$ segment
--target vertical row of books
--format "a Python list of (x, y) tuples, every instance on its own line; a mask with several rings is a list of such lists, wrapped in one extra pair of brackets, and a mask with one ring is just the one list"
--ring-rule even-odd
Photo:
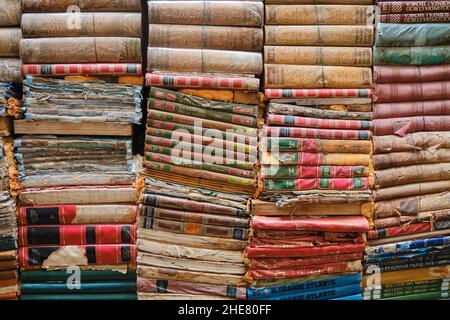
[(12, 143), (12, 119), (21, 106), (20, 98), (20, 71), (19, 44), (21, 37), (20, 23), (21, 17), (20, 0), (1, 0), (0, 5), (0, 139), (0, 184), (1, 188), (0, 193), (0, 299), (16, 299), (18, 291), (17, 250), (16, 196), (17, 192), (17, 173), (15, 169)]
[(400, 300), (431, 299), (447, 298), (449, 293), (450, 265), (448, 254), (450, 247), (450, 82), (449, 63), (450, 25), (439, 21), (449, 22), (450, 8), (448, 2), (431, 1), (427, 2), (405, 1), (391, 2), (379, 1), (380, 20), (390, 23), (379, 23), (376, 28), (376, 37), (374, 51), (374, 83), (373, 104), (375, 191), (375, 229), (368, 233), (368, 247), (365, 252), (364, 263), (365, 278), (364, 299)]
[(264, 8), (262, 1), (148, 1), (149, 38), (148, 43), (148, 71), (145, 84), (150, 87), (145, 145), (144, 171), (138, 183), (141, 192), (138, 213), (138, 299), (246, 299), (246, 269), (244, 251), (250, 234), (249, 201), (256, 189), (259, 75), (262, 71), (263, 20)]
[(135, 228), (136, 214), (132, 146), (132, 124), (141, 122), (141, 86), (135, 84), (143, 81), (141, 69), (141, 18), (139, 1), (89, 1), (66, 7), (66, 1), (23, 0), (22, 5), (22, 39), (19, 45), (24, 72), (22, 119), (14, 121), (15, 139), (15, 156), (22, 190), (19, 195), (18, 222), (19, 262), (21, 273), (20, 293), (23, 300), (44, 299), (136, 299), (136, 267)]
[(338, 6), (334, 1), (323, 1), (318, 5), (312, 1), (308, 4), (287, 4), (280, 0), (270, 0), (266, 2), (264, 61), (265, 65), (264, 79), (265, 95), (268, 100), (264, 125), (261, 131), (259, 157), (261, 168), (259, 183), (259, 199), (252, 202), (252, 236), (246, 254), (250, 268), (247, 277), (250, 283), (248, 299), (295, 300), (322, 300), (326, 299), (349, 300), (361, 300), (362, 253), (365, 247), (365, 233), (369, 230), (372, 211), (371, 198), (371, 102), (370, 98), (372, 81), (371, 73), (374, 8), (371, 1), (340, 1)]

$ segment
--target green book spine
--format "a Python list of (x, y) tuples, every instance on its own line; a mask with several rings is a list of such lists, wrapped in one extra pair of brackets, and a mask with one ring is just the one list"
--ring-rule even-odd
[(446, 64), (450, 63), (450, 46), (444, 46), (440, 47), (401, 47), (397, 48), (389, 47), (374, 47), (373, 54), (374, 64), (377, 65), (429, 65)]
[(445, 291), (437, 291), (427, 292), (409, 295), (404, 295), (381, 299), (382, 300), (435, 300), (439, 299), (448, 298), (449, 296), (449, 291), (447, 290)]
[[(80, 270), (80, 282), (91, 281), (111, 281), (118, 280), (122, 281), (131, 280), (136, 280), (136, 271), (129, 271), (124, 274), (110, 270)], [(74, 273), (67, 273), (66, 271), (54, 270), (56, 271), (34, 270), (26, 270), (21, 273), (21, 282), (35, 282), (58, 281), (65, 281)]]
[(148, 103), (148, 107), (151, 109), (174, 113), (188, 116), (193, 117), (207, 119), (209, 120), (225, 122), (233, 124), (256, 128), (257, 126), (257, 118), (242, 115), (238, 115), (229, 113), (190, 106), (152, 98), (149, 98)]

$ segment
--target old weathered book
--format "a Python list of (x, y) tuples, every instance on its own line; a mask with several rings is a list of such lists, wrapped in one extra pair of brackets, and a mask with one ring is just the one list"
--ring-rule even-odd
[(21, 23), (23, 36), (25, 38), (73, 37), (127, 37), (140, 38), (141, 34), (141, 13), (130, 13), (122, 12), (118, 13), (110, 12), (97, 12), (89, 13), (81, 12), (76, 14), (76, 21), (73, 13), (27, 13), (23, 14)]
[[(86, 0), (80, 3), (75, 3), (78, 5), (82, 12), (110, 12), (108, 11), (117, 12), (140, 12), (140, 0), (124, 0), (120, 1), (102, 0)], [(75, 4), (73, 0), (56, 0), (52, 1), (42, 0), (22, 0), (22, 7), (24, 12), (66, 12), (68, 7)]]

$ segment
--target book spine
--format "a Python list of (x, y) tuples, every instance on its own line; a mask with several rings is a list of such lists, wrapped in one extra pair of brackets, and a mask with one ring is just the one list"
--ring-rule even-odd
[(92, 283), (80, 282), (80, 286), (74, 289), (74, 288), (69, 287), (69, 285), (65, 283), (21, 283), (20, 288), (21, 294), (65, 294), (69, 293), (74, 294), (100, 294), (105, 293), (109, 294), (122, 293), (131, 293), (136, 292), (136, 282), (132, 281), (128, 282)]
[[(80, 281), (81, 283), (93, 281), (136, 281), (136, 274), (135, 270), (130, 270), (123, 274), (121, 272), (109, 270), (80, 270)], [(21, 283), (36, 283), (59, 282), (66, 282), (71, 275), (72, 274), (65, 271), (55, 270), (50, 271), (44, 270), (23, 270), (21, 273)]]
[(315, 291), (319, 289), (329, 289), (356, 283), (360, 283), (361, 279), (361, 274), (352, 274), (338, 277), (331, 277), (319, 280), (313, 280), (296, 283), (291, 283), (284, 285), (256, 288), (250, 287), (247, 291), (249, 299), (263, 298), (267, 296), (282, 295), (288, 293), (305, 293), (309, 291)]
[[(149, 23), (157, 23), (185, 25), (207, 25), (230, 26), (236, 26), (259, 27), (263, 24), (264, 6), (262, 2), (250, 2), (232, 1), (224, 3), (214, 2), (210, 3), (198, 2), (181, 1), (170, 3), (149, 2), (148, 11)], [(223, 12), (227, 12), (226, 16)]]
[(194, 168), (179, 166), (171, 164), (152, 161), (146, 160), (144, 163), (145, 168), (154, 170), (161, 171), (168, 173), (178, 174), (186, 176), (206, 179), (210, 179), (214, 181), (221, 182), (238, 185), (247, 186), (253, 186), (255, 183), (254, 179), (239, 177), (216, 172), (209, 172), (201, 170)]
[(216, 172), (222, 174), (245, 178), (249, 179), (254, 178), (254, 173), (252, 171), (231, 167), (224, 165), (218, 165), (184, 158), (185, 157), (177, 157), (155, 153), (149, 152), (145, 152), (145, 160), (149, 162), (158, 162), (164, 164), (174, 164), (182, 167), (186, 167), (194, 169), (211, 171)]
[(364, 248), (364, 244), (359, 244), (355, 245), (335, 245), (324, 247), (298, 248), (267, 248), (247, 247), (247, 254), (249, 258), (264, 258), (287, 257), (305, 257), (317, 255), (326, 255), (331, 254), (344, 253), (361, 252)]
[(97, 63), (101, 62), (116, 63), (137, 63), (141, 62), (141, 46), (139, 38), (121, 37), (69, 37), (65, 38), (50, 38), (22, 39), (20, 46), (21, 57), (24, 64), (41, 64), (54, 63), (58, 64), (71, 63)]
[(367, 130), (371, 128), (371, 121), (357, 120), (344, 120), (326, 119), (322, 119), (303, 117), (296, 116), (280, 115), (268, 114), (266, 117), (266, 124), (270, 125), (279, 126), (287, 126), (308, 127), (320, 129), (348, 129), (352, 130), (365, 129)]
[(23, 72), (24, 75), (45, 76), (71, 76), (88, 74), (94, 76), (110, 76), (133, 75), (142, 75), (142, 68), (141, 64), (135, 64), (131, 63), (127, 64), (112, 63), (98, 64), (92, 63), (90, 64), (26, 64), (22, 66)]
[(421, 223), (417, 224), (412, 224), (403, 226), (386, 228), (384, 229), (370, 230), (368, 233), (368, 239), (379, 239), (393, 237), (400, 235), (408, 234), (412, 234), (424, 232), (430, 232), (433, 228), (432, 224), (428, 223)]
[(200, 224), (222, 226), (227, 227), (250, 228), (250, 223), (248, 219), (236, 218), (223, 215), (213, 215), (201, 213), (181, 211), (179, 210), (159, 208), (155, 207), (140, 205), (139, 208), (139, 213), (143, 216), (151, 218), (161, 219), (166, 220), (171, 220), (183, 222), (190, 222)]
[(166, 71), (196, 73), (223, 73), (240, 74), (257, 75), (261, 74), (263, 68), (262, 59), (262, 54), (255, 52), (220, 50), (198, 49), (174, 48), (157, 48), (149, 47), (147, 53), (147, 58), (149, 62), (148, 69), (149, 72), (158, 71)]
[(279, 166), (275, 168), (263, 165), (261, 168), (261, 177), (266, 178), (294, 178), (298, 179), (317, 178), (344, 178), (367, 177), (369, 176), (369, 172), (368, 167), (362, 166), (294, 166), (296, 165)]
[[(88, 11), (89, 12), (93, 11), (100, 12), (140, 12), (140, 1), (138, 0), (110, 1), (112, 0), (97, 0), (94, 2), (89, 1), (78, 4), (82, 12)], [(22, 4), (22, 8), (23, 12), (65, 12), (68, 7), (73, 4), (73, 0), (64, 0), (52, 1), (50, 2), (46, 0), (24, 0)]]
[(170, 87), (181, 88), (216, 89), (225, 89), (242, 90), (257, 91), (259, 88), (259, 79), (250, 77), (227, 77), (211, 76), (189, 75), (161, 75), (148, 73), (146, 76), (146, 86), (152, 86)]
[(256, 136), (257, 132), (256, 128), (252, 128), (219, 121), (215, 121), (207, 119), (201, 119), (184, 115), (173, 113), (166, 112), (157, 110), (149, 109), (148, 112), (148, 119), (167, 122), (168, 123), (172, 123), (191, 126), (194, 127), (196, 126), (203, 127), (196, 130), (202, 130), (202, 128), (209, 129), (215, 129), (223, 131), (235, 133), (243, 135), (251, 136)]
[(431, 12), (450, 11), (450, 3), (447, 1), (392, 1), (388, 2), (381, 2), (377, 5), (380, 10), (380, 13), (414, 13)]
[(203, 202), (186, 199), (175, 197), (170, 197), (156, 194), (144, 193), (141, 198), (141, 203), (145, 205), (160, 207), (177, 209), (189, 211), (195, 211), (208, 213), (223, 214), (235, 216), (245, 216), (248, 214), (245, 210), (228, 206), (210, 203), (211, 202)]
[(404, 66), (434, 65), (446, 64), (450, 64), (450, 58), (447, 54), (450, 46), (428, 46), (424, 47), (373, 47), (373, 60), (374, 65), (393, 66), (399, 65)]
[(385, 23), (446, 23), (450, 22), (450, 12), (422, 12), (420, 13), (412, 13), (390, 14), (379, 14), (380, 22)]
[(151, 87), (149, 95), (156, 99), (179, 103), (185, 105), (186, 105), (219, 111), (235, 114), (239, 114), (248, 116), (257, 117), (258, 113), (258, 107), (253, 105), (234, 104), (225, 102), (217, 101), (213, 101), (192, 95), (182, 93), (178, 91), (173, 91), (155, 87)]
[(355, 98), (362, 98), (371, 97), (372, 93), (371, 89), (360, 89), (362, 88), (354, 89), (339, 89), (335, 88), (325, 89), (293, 89), (283, 88), (281, 89), (264, 89), (265, 97), (269, 99), (294, 98)]
[(325, 178), (303, 179), (266, 179), (264, 182), (264, 189), (268, 191), (276, 191), (280, 190), (285, 191), (289, 190), (294, 191), (298, 191), (315, 189), (328, 190), (352, 190), (369, 189), (369, 182), (368, 178), (360, 177), (362, 178), (333, 178), (329, 179)]
[(244, 240), (248, 239), (249, 233), (249, 229), (230, 227), (222, 227), (189, 222), (173, 221), (158, 219), (147, 217), (143, 217), (141, 226), (146, 229), (150, 229), (167, 231), (192, 235), (207, 236), (222, 238), (235, 239), (240, 240)]
[(361, 285), (358, 283), (332, 288), (323, 289), (315, 291), (311, 291), (306, 293), (292, 293), (270, 297), (264, 298), (270, 300), (327, 300), (339, 297), (343, 297), (359, 293), (361, 292)]
[(18, 234), (18, 241), (20, 246), (37, 245), (81, 245), (104, 244), (131, 244), (135, 242), (136, 238), (134, 225), (78, 225), (76, 226), (31, 226), (19, 227)]
[(31, 207), (23, 206), (19, 207), (17, 215), (18, 219), (18, 224), (23, 226), (28, 225), (62, 225), (98, 223), (131, 223), (135, 222), (136, 216), (136, 211), (133, 205), (55, 205), (53, 206), (35, 206)]
[(308, 268), (294, 269), (268, 270), (256, 270), (250, 269), (248, 273), (252, 279), (266, 279), (289, 278), (298, 277), (311, 275), (341, 273), (355, 272), (359, 272), (361, 268), (360, 261), (350, 261), (348, 262), (343, 262), (331, 264), (312, 266)]
[(369, 25), (351, 26), (333, 26), (329, 25), (301, 26), (296, 25), (284, 26), (277, 26), (265, 25), (265, 45), (284, 46), (350, 46), (348, 47), (360, 46), (371, 47), (374, 33), (373, 26)]
[(257, 122), (256, 118), (240, 115), (218, 111), (211, 111), (207, 109), (203, 108), (195, 107), (152, 98), (148, 98), (148, 108), (151, 109), (174, 113), (188, 116), (193, 117), (206, 119), (216, 121), (226, 122), (237, 125), (249, 127), (257, 127)]
[(0, 28), (0, 42), (3, 44), (0, 47), (0, 57), (5, 58), (14, 58), (19, 57), (19, 43), (22, 37), (21, 28)]
[(342, 129), (338, 130), (324, 129), (308, 128), (278, 127), (274, 127), (264, 126), (263, 129), (262, 134), (266, 136), (282, 137), (305, 138), (316, 138), (325, 139), (348, 140), (368, 140), (372, 136), (372, 132), (367, 130), (344, 130)]
[[(82, 261), (84, 265), (99, 264), (110, 264), (112, 265), (128, 263), (132, 263), (136, 261), (136, 249), (135, 245), (123, 245), (95, 245), (73, 246), (37, 246), (21, 247), (18, 251), (19, 263), (21, 267), (26, 268), (32, 266), (41, 266), (44, 264), (48, 266), (64, 266), (73, 265), (73, 260)], [(63, 261), (56, 261), (53, 259), (61, 260)]]
[(259, 28), (220, 26), (190, 25), (164, 24), (149, 24), (149, 35), (148, 42), (150, 47), (186, 48), (201, 49), (227, 50), (246, 51), (253, 51), (258, 52), (262, 51), (263, 43), (263, 30)]
[[(372, 73), (370, 68), (366, 67), (325, 66), (303, 65), (271, 64), (265, 64), (264, 72), (265, 78), (265, 87), (272, 89), (283, 89), (296, 88), (300, 89), (313, 88), (369, 88), (372, 84)], [(349, 76), (344, 79), (340, 76), (344, 73)]]
[(265, 19), (266, 24), (281, 25), (366, 25), (372, 23), (374, 10), (372, 6), (362, 6), (352, 5), (347, 6), (343, 5), (339, 6), (333, 5), (307, 5), (303, 4), (289, 5), (281, 4), (283, 5), (265, 5), (266, 10)]
[(62, 37), (127, 37), (140, 38), (141, 34), (141, 13), (128, 13), (122, 12), (118, 13), (110, 12), (92, 12), (94, 13), (79, 12), (77, 15), (77, 21), (79, 28), (72, 28), (73, 13), (55, 13), (51, 14), (43, 13), (26, 13), (22, 15), (21, 24), (24, 38), (39, 38)]

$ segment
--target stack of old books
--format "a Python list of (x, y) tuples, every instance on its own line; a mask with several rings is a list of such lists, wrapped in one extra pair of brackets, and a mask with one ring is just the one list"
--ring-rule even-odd
[(179, 184), (164, 182), (149, 177), (145, 179), (140, 198), (138, 225), (138, 239), (137, 243), (138, 255), (138, 283), (139, 299), (145, 300), (150, 299), (242, 299), (246, 299), (245, 276), (246, 268), (243, 251), (246, 247), (249, 234), (249, 226), (248, 197), (190, 187)]
[(16, 210), (16, 201), (14, 191), (10, 187), (10, 172), (9, 168), (13, 160), (13, 156), (11, 146), (11, 142), (5, 139), (3, 143), (0, 139), (0, 184), (1, 188), (0, 193), (0, 299), (16, 299), (18, 290), (17, 255), (17, 233)]
[(145, 148), (145, 159), (144, 164), (150, 176), (173, 182), (194, 186), (199, 186), (230, 193), (236, 193), (253, 195), (256, 188), (256, 174), (258, 106), (215, 101), (166, 89), (151, 87), (148, 105), (148, 115)]
[(143, 189), (139, 211), (138, 248), (138, 289), (140, 299), (179, 299), (246, 298), (244, 277), (247, 270), (244, 261), (244, 252), (249, 234), (249, 213), (247, 202), (256, 191), (257, 131), (261, 117), (259, 89), (262, 60), (264, 6), (261, 1), (148, 1), (149, 28), (148, 33), (148, 71), (145, 84), (150, 88), (145, 146), (144, 175), (139, 181)]
[(21, 18), (20, 0), (0, 0), (0, 44), (1, 42), (0, 51), (0, 83), (7, 82), (20, 82), (21, 80), (20, 62), (19, 55), (19, 43), (22, 37), (20, 28)]
[(100, 81), (73, 82), (65, 80), (27, 76), (24, 82), (24, 120), (15, 120), (15, 131), (20, 134), (15, 139), (15, 154), (22, 190), (19, 196), (19, 265), (25, 272), (21, 284), (21, 299), (136, 299), (135, 280), (135, 225), (136, 217), (135, 192), (132, 185), (135, 181), (131, 146), (132, 124), (141, 121), (141, 87)]
[(129, 83), (142, 84), (141, 49), (141, 17), (139, 0), (121, 1), (112, 1), (106, 0), (73, 2), (69, 1), (23, 0), (22, 32), (24, 38), (20, 43), (20, 54), (23, 65), (23, 74), (28, 75), (49, 76), (53, 77), (76, 76), (91, 76), (121, 83)]
[(17, 255), (17, 231), (16, 216), (17, 174), (14, 163), (13, 144), (11, 136), (12, 132), (12, 121), (10, 116), (14, 115), (20, 108), (20, 86), (21, 78), (19, 52), (19, 44), (21, 37), (20, 23), (21, 17), (20, 0), (0, 0), (0, 138), (0, 244), (0, 299), (16, 299), (18, 290)]
[(250, 90), (254, 91), (259, 89), (259, 81), (256, 77), (262, 72), (263, 21), (264, 9), (263, 1), (207, 1), (148, 1), (148, 15), (149, 21), (148, 40), (148, 72), (146, 82), (148, 86), (163, 86), (210, 89)]
[[(377, 27), (377, 33), (374, 51), (374, 78), (373, 111), (375, 188), (374, 192), (375, 208), (375, 230), (369, 231), (365, 262), (365, 299), (438, 299), (448, 297), (448, 282), (450, 266), (448, 240), (450, 233), (450, 158), (449, 148), (450, 126), (450, 72), (448, 50), (450, 43), (450, 25), (439, 23), (417, 24), (389, 24), (379, 23)], [(427, 2), (425, 6), (434, 6), (433, 2)]]
[(365, 232), (369, 230), (372, 211), (371, 198), (371, 102), (370, 98), (373, 24), (373, 8), (370, 1), (352, 1), (336, 4), (332, 1), (317, 4), (287, 4), (283, 1), (266, 0), (266, 33), (264, 54), (265, 70), (265, 95), (269, 102), (266, 110), (265, 123), (261, 131), (259, 159), (261, 167), (259, 178), (259, 199), (252, 202), (253, 234), (247, 252), (249, 270), (247, 279), (251, 284), (248, 295), (252, 298), (315, 300), (320, 299), (361, 299), (361, 261), (365, 243)]

